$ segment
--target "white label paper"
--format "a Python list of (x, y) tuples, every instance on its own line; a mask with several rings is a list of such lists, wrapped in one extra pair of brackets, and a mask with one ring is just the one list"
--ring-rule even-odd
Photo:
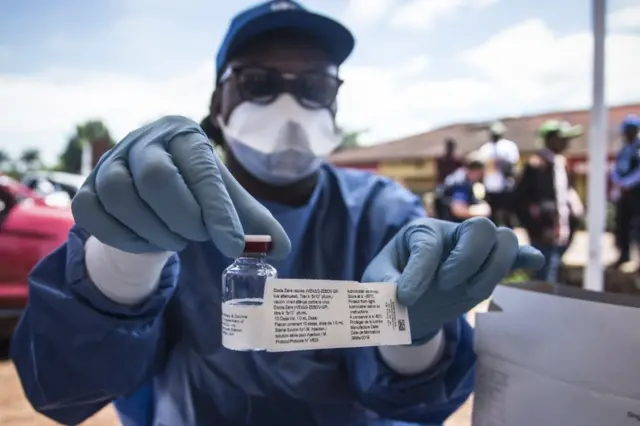
[(223, 346), (238, 350), (265, 349), (273, 352), (302, 350), (411, 344), (407, 309), (396, 302), (396, 285), (392, 283), (363, 283), (344, 281), (288, 279), (268, 279), (265, 288), (264, 303), (260, 306), (247, 306), (223, 304)]
[(262, 342), (264, 336), (263, 330), (265, 309), (263, 304), (251, 299), (240, 299), (227, 302), (222, 304), (222, 342), (224, 347), (234, 350), (256, 350), (265, 348)]

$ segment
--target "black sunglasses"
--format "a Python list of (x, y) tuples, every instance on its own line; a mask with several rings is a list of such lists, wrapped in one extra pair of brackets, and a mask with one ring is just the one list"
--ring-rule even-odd
[(220, 83), (226, 82), (230, 77), (234, 76), (239, 95), (242, 100), (264, 105), (271, 104), (281, 93), (288, 93), (294, 96), (298, 103), (306, 109), (319, 109), (331, 107), (336, 98), (343, 81), (336, 76), (323, 71), (307, 71), (299, 73), (283, 73), (276, 69), (257, 66), (229, 66), (220, 79)]

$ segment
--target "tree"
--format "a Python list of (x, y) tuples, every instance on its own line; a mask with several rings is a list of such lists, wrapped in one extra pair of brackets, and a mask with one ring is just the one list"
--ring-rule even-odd
[(20, 156), (20, 160), (25, 170), (32, 170), (41, 168), (42, 164), (40, 151), (36, 148), (31, 148), (23, 151)]
[(337, 151), (341, 151), (350, 149), (354, 149), (360, 147), (361, 145), (359, 140), (362, 134), (363, 134), (367, 131), (360, 130), (356, 131), (347, 131), (343, 130), (343, 134), (342, 141)]
[(6, 170), (11, 164), (11, 158), (8, 153), (4, 150), (0, 150), (0, 170)]
[(4, 150), (0, 150), (0, 172), (1, 172), (15, 179), (19, 180), (22, 176), (21, 168), (19, 162), (14, 161), (8, 153)]
[(98, 120), (91, 120), (77, 126), (75, 134), (70, 138), (65, 149), (60, 158), (60, 164), (58, 168), (61, 171), (79, 174), (81, 170), (82, 160), (82, 153), (84, 145), (88, 143), (93, 145), (94, 141), (108, 139), (110, 147), (116, 145), (108, 130), (102, 121)]

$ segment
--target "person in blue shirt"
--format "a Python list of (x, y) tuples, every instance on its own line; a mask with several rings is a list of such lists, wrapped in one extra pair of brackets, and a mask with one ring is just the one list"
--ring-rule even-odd
[[(474, 381), (473, 333), (463, 314), (490, 295), (497, 283), (514, 268), (541, 268), (542, 255), (530, 246), (520, 246), (511, 230), (496, 228), (489, 220), (472, 220), (458, 224), (426, 218), (420, 199), (390, 180), (361, 171), (335, 169), (324, 160), (341, 143), (335, 120), (337, 92), (342, 83), (337, 70), (355, 46), (352, 34), (339, 23), (288, 1), (270, 1), (241, 12), (232, 21), (216, 57), (216, 87), (211, 99), (210, 117), (200, 126), (185, 117), (168, 116), (132, 132), (101, 158), (72, 202), (75, 225), (66, 243), (40, 262), (29, 277), (30, 300), (12, 340), (11, 355), (28, 399), (36, 410), (61, 424), (77, 425), (113, 401), (124, 426), (276, 426), (360, 426), (439, 425), (469, 397)], [(397, 283), (397, 301), (408, 307), (412, 345), (272, 353), (230, 351), (221, 346), (221, 273), (242, 251), (246, 234), (267, 234), (273, 238), (272, 262), (281, 277)], [(226, 148), (226, 165), (221, 162), (207, 136)]]
[[(617, 155), (611, 177), (614, 189), (617, 194), (615, 230), (616, 241), (620, 254), (614, 266), (618, 267), (630, 260), (630, 254), (631, 234), (640, 231), (634, 222), (640, 218), (640, 141), (638, 137), (638, 131), (640, 127), (640, 118), (635, 115), (628, 115), (621, 124), (620, 129), (624, 145)], [(638, 240), (638, 236), (635, 236), (634, 240)]]
[(455, 222), (462, 222), (468, 219), (476, 217), (483, 217), (488, 218), (491, 214), (491, 210), (489, 206), (477, 193), (477, 187), (481, 184), (483, 177), (485, 164), (476, 153), (471, 153), (465, 161), (464, 165), (446, 177), (443, 183), (437, 191), (439, 200), (438, 201), (442, 206), (442, 211), (441, 218)]

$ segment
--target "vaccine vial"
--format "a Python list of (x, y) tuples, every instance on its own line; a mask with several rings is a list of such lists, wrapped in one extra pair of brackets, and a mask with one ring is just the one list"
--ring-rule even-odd
[(265, 337), (263, 330), (264, 325), (262, 304), (263, 305), (266, 280), (277, 277), (277, 272), (275, 268), (266, 262), (266, 257), (271, 248), (272, 242), (271, 236), (265, 235), (246, 235), (245, 240), (245, 247), (242, 255), (236, 259), (223, 273), (222, 278), (222, 345), (228, 349), (244, 351), (255, 350), (261, 350), (265, 347), (260, 343)]

